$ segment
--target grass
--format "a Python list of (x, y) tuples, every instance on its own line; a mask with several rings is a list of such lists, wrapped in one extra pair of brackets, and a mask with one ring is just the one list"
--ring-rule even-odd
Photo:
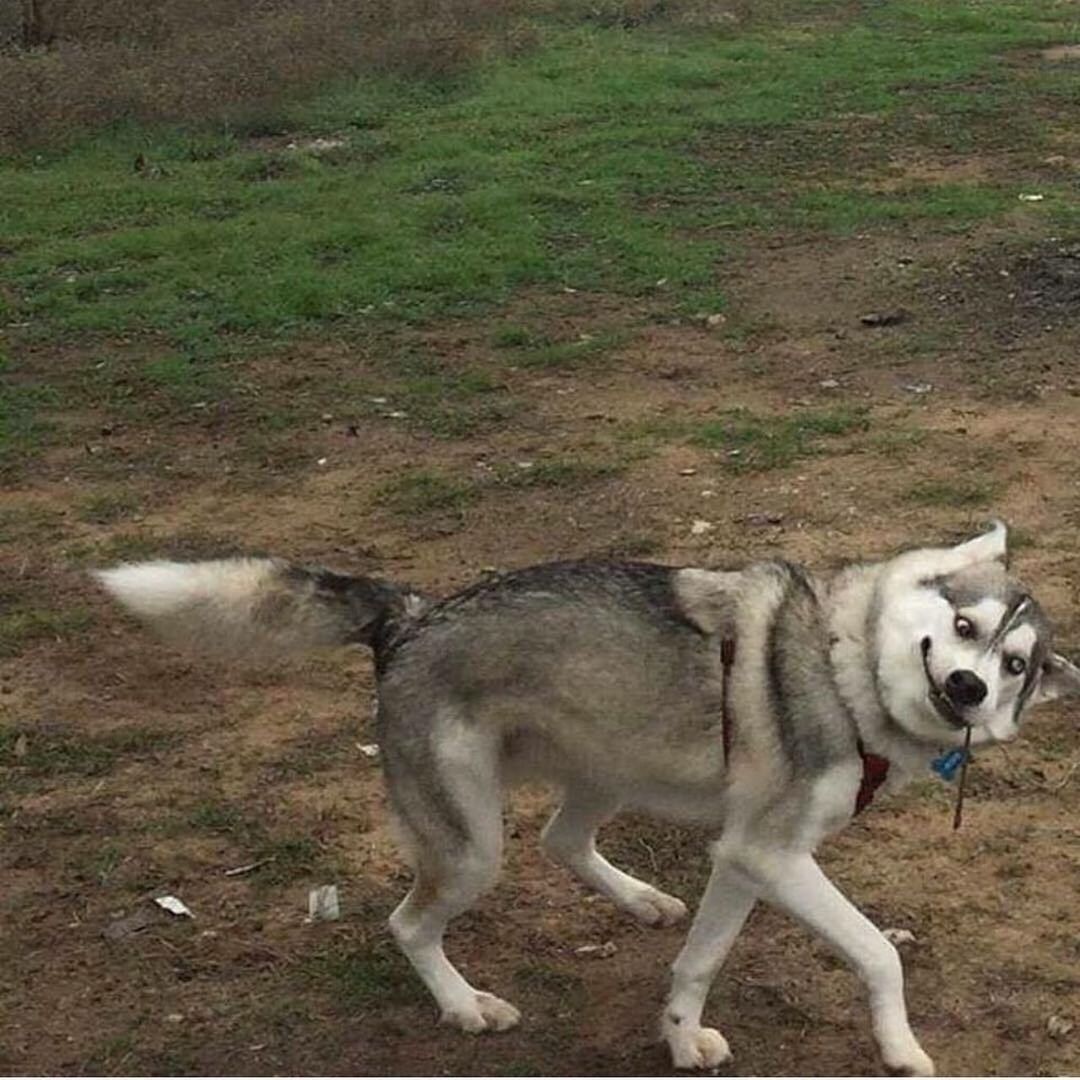
[(479, 491), (476, 483), (460, 480), (432, 470), (416, 470), (404, 474), (382, 486), (376, 493), (376, 500), (401, 515), (415, 515), (438, 511), (452, 511), (459, 512), (478, 499)]
[(403, 413), (400, 419), (408, 425), (440, 438), (461, 438), (480, 433), (504, 424), (515, 416), (521, 405), (506, 393), (505, 385), (488, 372), (471, 368), (449, 369), (432, 359), (422, 356), (406, 356), (387, 363), (396, 368), (394, 381), (365, 395), (372, 406), (370, 411)]
[[(285, 116), (287, 130), (338, 134), (346, 145), (328, 156), (288, 149), (252, 152), (238, 136), (222, 133), (209, 145), (206, 134), (127, 129), (59, 154), (10, 162), (0, 170), (0, 202), (9, 251), (0, 274), (12, 319), (37, 336), (153, 331), (172, 336), (229, 332), (295, 333), (320, 324), (424, 319), (491, 309), (524, 287), (581, 290), (657, 298), (668, 309), (716, 310), (715, 268), (725, 249), (714, 228), (790, 226), (849, 231), (902, 221), (941, 219), (959, 226), (1016, 209), (1015, 190), (988, 182), (913, 186), (902, 192), (877, 192), (851, 179), (850, 146), (868, 168), (887, 162), (901, 131), (908, 145), (923, 146), (931, 127), (945, 144), (959, 131), (1007, 130), (1037, 154), (1042, 136), (1026, 117), (1025, 96), (1051, 93), (1068, 74), (1046, 73), (1051, 86), (1028, 86), (997, 62), (1003, 51), (1067, 37), (1070, 16), (1048, 3), (956, 5), (963, 17), (944, 15), (936, 4), (909, 0), (797, 33), (782, 24), (741, 34), (657, 20), (633, 32), (597, 25), (550, 25), (541, 48), (523, 57), (494, 61), (451, 84), (362, 79), (340, 85)], [(579, 347), (542, 346), (532, 360), (541, 367), (574, 361)], [(875, 121), (857, 141), (834, 118), (854, 112)], [(154, 169), (132, 170), (139, 153)]]
[(905, 496), (906, 501), (925, 506), (958, 509), (980, 508), (988, 506), (998, 494), (998, 487), (990, 481), (958, 480), (930, 480), (922, 481), (909, 488)]
[(306, 968), (309, 978), (331, 991), (335, 1000), (349, 1010), (392, 1004), (404, 1005), (427, 1001), (426, 991), (402, 954), (389, 942), (381, 941), (376, 944), (361, 944), (348, 950), (322, 954), (308, 963)]
[(47, 408), (58, 404), (58, 395), (55, 388), (40, 382), (16, 378), (16, 367), (9, 357), (0, 352), (0, 475), (24, 461), (40, 447), (49, 431), (50, 425), (44, 414)]
[[(646, 324), (725, 309), (717, 284), (730, 252), (775, 229), (839, 233), (924, 226), (943, 231), (1012, 215), (1062, 229), (1069, 187), (1033, 172), (1046, 203), (1018, 204), (1019, 179), (896, 179), (896, 163), (996, 146), (1037, 163), (1065, 128), (1037, 119), (1076, 89), (1068, 64), (1033, 72), (1000, 60), (1009, 50), (1069, 39), (1072, 16), (1053, 2), (961, 4), (948, 16), (927, 0), (859, 7), (784, 0), (734, 22), (694, 22), (695, 5), (642, 3), (544, 8), (533, 49), (500, 52), (451, 77), (405, 78), (395, 72), (346, 78), (310, 97), (278, 100), (269, 126), (114, 127), (98, 136), (0, 162), (0, 309), (10, 352), (32, 343), (78, 340), (87, 356), (46, 366), (47, 345), (19, 362), (0, 360), (0, 473), (25, 472), (48, 445), (72, 442), (72, 425), (91, 408), (133, 430), (151, 422), (221, 432), (250, 484), (283, 482), (315, 466), (314, 438), (285, 438), (339, 405), (325, 387), (289, 394), (261, 378), (297, 337), (316, 335), (384, 354), (379, 381), (346, 375), (337, 395), (363, 384), (365, 397), (385, 397), (403, 425), (443, 439), (477, 438), (514, 423), (524, 408), (491, 368), (472, 357), (452, 368), (437, 344), (402, 346), (412, 324), (497, 317), (487, 341), (505, 368), (588, 372)], [(402, 511), (460, 510), (478, 497), (471, 484), (418, 474), (381, 496)], [(733, 464), (782, 462), (799, 433), (741, 434), (731, 417), (715, 438)], [(608, 313), (583, 334), (521, 310), (521, 297), (542, 308), (569, 293), (599, 299)], [(114, 524), (130, 511), (103, 494), (90, 496), (77, 511), (93, 523)], [(120, 483), (132, 459), (101, 452), (79, 471)], [(744, 333), (735, 314), (725, 336)], [(313, 150), (320, 135), (341, 145)], [(160, 427), (149, 446), (166, 445)]]
[(78, 507), (79, 518), (84, 522), (103, 525), (116, 523), (138, 512), (141, 504), (138, 496), (131, 492), (121, 491), (101, 491), (82, 500)]
[(150, 755), (175, 743), (179, 737), (176, 733), (162, 732), (144, 728), (128, 727), (100, 733), (84, 733), (61, 727), (12, 725), (0, 727), (0, 761), (5, 765), (15, 765), (24, 774), (31, 777), (49, 777), (63, 775), (94, 776), (109, 772), (124, 759)]
[(569, 457), (542, 460), (530, 464), (526, 467), (506, 466), (497, 470), (497, 482), (499, 486), (513, 489), (534, 488), (581, 488), (598, 481), (618, 476), (623, 470), (621, 463), (598, 461)]
[(0, 658), (17, 656), (28, 646), (47, 639), (61, 641), (85, 631), (92, 624), (92, 615), (88, 610), (78, 606), (73, 606), (63, 611), (34, 607), (17, 607), (0, 612)]
[(777, 416), (760, 415), (746, 409), (727, 410), (713, 419), (692, 425), (680, 423), (638, 426), (631, 434), (636, 435), (685, 438), (694, 444), (717, 453), (727, 469), (737, 472), (766, 470), (785, 467), (802, 458), (818, 453), (824, 440), (835, 439), (867, 430), (869, 423), (866, 409), (842, 406), (829, 410), (801, 410)]
[(515, 365), (529, 369), (576, 370), (597, 359), (627, 341), (630, 335), (627, 331), (611, 331), (595, 334), (584, 333), (571, 340), (553, 340), (546, 335), (515, 326), (506, 326), (497, 331), (493, 338), (493, 343), (497, 348), (510, 350)]
[(437, 512), (459, 513), (485, 496), (497, 494), (501, 491), (544, 488), (573, 490), (583, 488), (618, 475), (623, 471), (623, 463), (571, 457), (559, 457), (516, 465), (500, 463), (489, 477), (461, 478), (430, 470), (416, 470), (402, 475), (382, 486), (376, 493), (376, 501), (403, 516), (414, 516)]
[(340, 868), (334, 858), (310, 835), (272, 828), (261, 818), (242, 806), (219, 795), (203, 797), (193, 804), (176, 826), (183, 831), (194, 829), (229, 838), (237, 847), (237, 860), (259, 864), (247, 878), (263, 886), (283, 885), (297, 880), (318, 877), (333, 879), (340, 876)]

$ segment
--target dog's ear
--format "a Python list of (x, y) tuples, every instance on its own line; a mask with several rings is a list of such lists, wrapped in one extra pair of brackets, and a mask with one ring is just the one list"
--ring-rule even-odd
[(1033, 704), (1039, 704), (1063, 697), (1080, 694), (1080, 668), (1061, 655), (1053, 653), (1043, 663), (1040, 681), (1033, 700)]
[(963, 542), (952, 549), (952, 554), (958, 558), (959, 568), (995, 560), (1007, 564), (1007, 526), (998, 518), (991, 523), (989, 530)]

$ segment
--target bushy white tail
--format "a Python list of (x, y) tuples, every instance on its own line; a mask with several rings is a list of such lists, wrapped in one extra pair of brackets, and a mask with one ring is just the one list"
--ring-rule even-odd
[(276, 558), (238, 558), (194, 563), (159, 561), (122, 565), (94, 575), (121, 604), (175, 645), (219, 655), (271, 657), (353, 642), (376, 645), (388, 623), (414, 616), (424, 605), (420, 597), (394, 585), (368, 578), (343, 576), (326, 570), (298, 567)]

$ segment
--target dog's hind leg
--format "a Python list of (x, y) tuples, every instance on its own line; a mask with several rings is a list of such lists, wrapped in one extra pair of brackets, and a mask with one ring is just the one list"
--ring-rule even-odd
[(425, 752), (421, 756), (430, 767), (419, 783), (414, 760), (409, 771), (387, 768), (390, 790), (413, 861), (416, 876), (411, 891), (390, 917), (390, 926), (398, 944), (436, 1000), (443, 1021), (471, 1033), (506, 1030), (521, 1019), (518, 1010), (508, 1002), (472, 987), (447, 958), (442, 943), (448, 922), (468, 908), (497, 878), (502, 850), (502, 804), (497, 769), (489, 746), (461, 738), (446, 759), (431, 759)]
[(595, 831), (618, 810), (617, 801), (601, 793), (581, 787), (567, 788), (564, 800), (547, 825), (542, 836), (542, 846), (547, 854), (570, 869), (589, 887), (607, 896), (618, 906), (648, 925), (663, 926), (672, 924), (685, 916), (686, 908), (683, 902), (616, 868), (597, 851), (595, 844)]

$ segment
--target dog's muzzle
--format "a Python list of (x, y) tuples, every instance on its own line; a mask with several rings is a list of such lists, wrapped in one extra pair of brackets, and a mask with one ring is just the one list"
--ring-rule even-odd
[[(923, 667), (928, 687), (928, 696), (938, 715), (952, 727), (963, 728), (970, 726), (957, 711), (961, 706), (977, 704), (986, 696), (986, 686), (974, 672), (960, 671), (951, 673), (946, 682), (945, 690), (938, 686), (930, 670), (929, 657), (933, 642), (929, 636), (921, 640), (921, 651)], [(968, 675), (978, 683), (978, 689), (966, 678)], [(959, 676), (960, 680), (955, 680), (954, 676)], [(968, 700), (963, 700), (965, 694)]]

